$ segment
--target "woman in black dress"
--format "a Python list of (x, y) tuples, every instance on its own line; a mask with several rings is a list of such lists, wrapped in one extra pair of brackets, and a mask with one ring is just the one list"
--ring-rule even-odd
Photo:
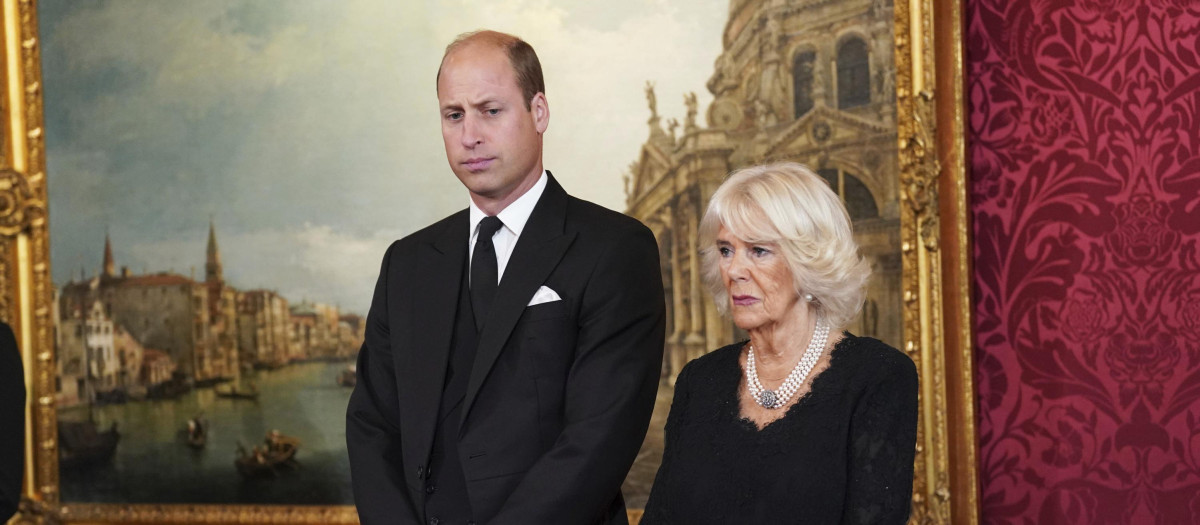
[(24, 446), (26, 398), (22, 359), (12, 329), (6, 324), (0, 321), (0, 523), (4, 523), (17, 511), (21, 496), (24, 459)]
[(743, 169), (731, 175), (714, 194), (699, 228), (705, 278), (721, 311), (731, 315), (736, 325), (749, 333), (750, 340), (720, 348), (687, 364), (678, 376), (667, 424), (664, 455), (641, 524), (905, 523), (909, 518), (916, 434), (918, 380), (914, 364), (906, 355), (882, 342), (840, 331), (860, 310), (870, 269), (859, 255), (845, 208), (823, 179), (799, 164), (786, 163)]

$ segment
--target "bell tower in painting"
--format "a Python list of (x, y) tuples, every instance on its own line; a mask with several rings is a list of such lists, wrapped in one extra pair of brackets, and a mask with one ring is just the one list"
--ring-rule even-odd
[(223, 272), (220, 253), (215, 234), (215, 224), (210, 220), (210, 229), (207, 243), (206, 272), (206, 276), (205, 281), (209, 283), (223, 283)]
[(103, 258), (103, 275), (107, 277), (115, 277), (115, 263), (112, 249), (110, 239), (106, 232), (105, 240), (105, 244)]

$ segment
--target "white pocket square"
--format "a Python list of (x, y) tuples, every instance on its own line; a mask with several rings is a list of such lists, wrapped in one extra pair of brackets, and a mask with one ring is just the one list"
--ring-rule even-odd
[(545, 286), (541, 286), (533, 296), (527, 307), (550, 302), (561, 300), (561, 297), (553, 290)]

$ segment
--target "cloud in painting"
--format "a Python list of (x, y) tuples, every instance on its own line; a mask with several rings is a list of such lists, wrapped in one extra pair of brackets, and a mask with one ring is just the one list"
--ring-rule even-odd
[(208, 220), (216, 219), (227, 275), (237, 287), (274, 289), (364, 310), (386, 244), (466, 205), (466, 193), (446, 167), (437, 118), (434, 78), (443, 47), (460, 32), (486, 27), (516, 33), (532, 43), (543, 61), (552, 116), (546, 144), (546, 164), (573, 194), (621, 211), (625, 208), (621, 177), (647, 135), (644, 82), (657, 83), (660, 113), (683, 119), (682, 93), (696, 90), (704, 107), (710, 99), (703, 88), (720, 48), (720, 34), (729, 8), (726, 0), (625, 0), (605, 3), (537, 0), (398, 2), (380, 0), (263, 2), (224, 0), (165, 2), (146, 0), (39, 1), (43, 49), (53, 272), (57, 283), (98, 268), (106, 230), (113, 236), (118, 259), (137, 271), (201, 266)]

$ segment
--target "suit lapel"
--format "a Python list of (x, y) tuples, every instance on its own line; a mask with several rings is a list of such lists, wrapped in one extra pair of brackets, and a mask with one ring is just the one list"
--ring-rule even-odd
[(425, 454), (431, 449), (451, 345), (467, 250), (469, 222), (468, 214), (465, 210), (453, 216), (436, 241), (419, 247), (415, 275), (402, 277), (414, 279), (412, 302), (413, 317), (411, 346), (405, 353), (404, 368), (401, 373), (404, 380), (401, 385), (402, 437), (406, 449)]
[(500, 282), (480, 338), (469, 380), (463, 409), (460, 430), (466, 427), (465, 423), (476, 396), (530, 299), (560, 261), (575, 237), (575, 232), (565, 233), (564, 227), (568, 195), (550, 175), (547, 185), (518, 240)]

